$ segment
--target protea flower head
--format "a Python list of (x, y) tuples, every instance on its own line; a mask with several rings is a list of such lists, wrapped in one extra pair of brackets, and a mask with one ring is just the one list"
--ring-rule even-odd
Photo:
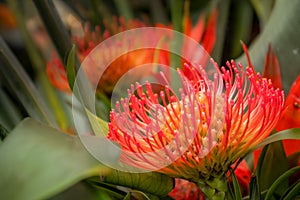
[(111, 111), (108, 138), (120, 144), (122, 151), (120, 159), (124, 164), (147, 170), (154, 170), (175, 177), (183, 178), (197, 183), (204, 193), (209, 196), (215, 195), (223, 199), (227, 189), (226, 182), (226, 173), (232, 164), (244, 156), (269, 135), (278, 121), (283, 104), (283, 92), (273, 87), (271, 81), (261, 77), (252, 67), (244, 68), (233, 61), (227, 62), (227, 66), (220, 69), (212, 60), (215, 72), (211, 78), (209, 69), (204, 70), (197, 66), (186, 65), (185, 69), (189, 70), (192, 77), (187, 77), (178, 69), (180, 80), (175, 81), (181, 83), (181, 88), (177, 91), (169, 84), (158, 94), (152, 92), (151, 84), (147, 83), (143, 86), (138, 83), (128, 91), (128, 97), (116, 103), (116, 109)]

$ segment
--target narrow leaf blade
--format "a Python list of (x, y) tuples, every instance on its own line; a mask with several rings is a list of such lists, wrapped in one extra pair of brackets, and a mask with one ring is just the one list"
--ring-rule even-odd
[(289, 129), (281, 131), (271, 135), (262, 141), (256, 148), (259, 148), (271, 143), (282, 140), (291, 139), (295, 139), (300, 140), (300, 128), (292, 128), (294, 129)]
[(234, 195), (236, 199), (242, 199), (242, 196), (239, 184), (238, 183), (238, 182), (233, 170), (230, 168), (230, 172), (232, 180), (233, 187), (234, 191)]
[(255, 176), (254, 175), (251, 179), (250, 184), (250, 200), (260, 200), (261, 198), (259, 186), (257, 181), (257, 177)]
[(73, 45), (68, 56), (66, 70), (66, 71), (69, 85), (71, 89), (72, 91), (73, 89), (74, 83), (76, 78), (75, 65), (75, 51), (76, 47), (77, 46)]
[[(288, 162), (281, 142), (276, 142), (271, 144), (270, 144), (264, 148), (263, 153), (260, 157), (260, 161), (259, 165), (257, 169), (257, 174), (259, 186), (261, 191), (269, 189), (276, 179), (281, 176), (284, 172), (288, 170)], [(288, 186), (288, 182), (287, 180), (283, 182), (281, 182), (281, 187), (276, 190), (276, 193), (280, 195), (283, 194), (284, 190), (289, 187)]]
[(0, 67), (0, 71), (3, 75), (5, 82), (21, 102), (24, 107), (30, 116), (41, 121), (46, 122), (52, 126), (56, 126), (56, 123), (51, 112), (47, 109), (46, 104), (43, 100), (42, 96), (40, 95), (35, 86), (30, 78), (26, 73), (22, 66), (18, 61), (15, 55), (11, 51), (2, 38), (0, 36), (0, 49), (1, 47), (0, 56), (0, 65), (3, 67)]
[(267, 200), (271, 199), (271, 198), (274, 193), (274, 192), (280, 185), (281, 184), (285, 181), (287, 181), (289, 177), (299, 170), (300, 170), (300, 166), (296, 166), (298, 167), (295, 167), (287, 171), (283, 174), (272, 184), (267, 193), (265, 197), (265, 200)]

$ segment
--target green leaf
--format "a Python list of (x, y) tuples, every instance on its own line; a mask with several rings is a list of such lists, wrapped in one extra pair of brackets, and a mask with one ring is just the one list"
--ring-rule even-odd
[(123, 188), (117, 188), (117, 186), (115, 185), (109, 184), (102, 182), (99, 181), (99, 176), (96, 177), (95, 177), (87, 179), (88, 183), (94, 187), (96, 189), (100, 191), (105, 192), (111, 197), (114, 199), (123, 199), (126, 195), (128, 193), (120, 189), (125, 189)]
[(216, 3), (219, 3), (218, 14), (218, 20), (216, 30), (216, 40), (211, 56), (212, 54), (212, 58), (218, 63), (221, 63), (222, 56), (224, 48), (224, 44), (226, 36), (226, 29), (228, 29), (227, 22), (228, 22), (228, 18), (230, 11), (230, 0), (223, 0)]
[(289, 167), (291, 168), (297, 166), (298, 166), (298, 164), (300, 160), (300, 151), (299, 151), (295, 153), (291, 155), (290, 155), (286, 158), (288, 158)]
[[(184, 8), (183, 1), (181, 0), (171, 0), (170, 2), (171, 10), (171, 14), (173, 29), (175, 31), (182, 32), (183, 11), (183, 6)], [(177, 42), (172, 42), (170, 47), (172, 52), (176, 52), (176, 49), (182, 49), (182, 44), (183, 40), (182, 35), (176, 34), (175, 35), (173, 40)], [(181, 57), (173, 53), (171, 53), (170, 56), (170, 66), (176, 69), (181, 66)], [(171, 78), (172, 80), (176, 80), (176, 76), (175, 78), (173, 75), (172, 73)], [(176, 81), (171, 81), (171, 84), (175, 82)]]
[(230, 173), (232, 180), (233, 187), (235, 199), (239, 200), (242, 199), (242, 196), (239, 184), (238, 183), (238, 182), (233, 170), (230, 168)]
[(114, 0), (115, 4), (115, 5), (117, 8), (121, 17), (122, 16), (126, 19), (124, 20), (129, 20), (133, 18), (133, 13), (130, 6), (129, 5), (129, 1), (127, 0)]
[(122, 199), (125, 200), (130, 200), (131, 198), (131, 192), (126, 193), (128, 194)]
[(251, 180), (250, 181), (250, 186), (249, 190), (250, 190), (249, 192), (250, 196), (250, 200), (259, 200), (261, 199), (260, 190), (257, 180), (257, 177), (256, 176), (252, 176)]
[(183, 1), (181, 0), (171, 0), (170, 3), (171, 14), (172, 22), (173, 27), (175, 31), (183, 32), (182, 31), (182, 26), (183, 10)]
[(275, 0), (267, 0), (269, 1), (263, 0), (265, 1), (259, 0), (251, 0), (251, 2), (259, 18), (261, 28), (263, 28), (267, 22), (269, 17), (272, 12), (272, 9), (275, 2)]
[(288, 193), (281, 197), (283, 198), (280, 199), (287, 200), (294, 200), (297, 195), (297, 199), (299, 199), (300, 197), (300, 182), (298, 179), (298, 182), (294, 185), (292, 189), (290, 189)]
[[(263, 71), (265, 61), (265, 57), (269, 44), (271, 43), (278, 57), (280, 65), (283, 84), (283, 90), (288, 91), (290, 87), (296, 78), (300, 73), (300, 42), (299, 37), (300, 33), (300, 29), (295, 27), (300, 27), (300, 19), (299, 15), (300, 1), (298, 0), (288, 0), (288, 4), (286, 0), (276, 0), (275, 5), (268, 21), (264, 29), (250, 47), (249, 50), (252, 62), (257, 71), (262, 73)], [(238, 62), (242, 62), (246, 67), (247, 63), (245, 56), (244, 55), (238, 59)]]
[(50, 198), (50, 200), (62, 200), (75, 199), (94, 200), (104, 199), (107, 200), (113, 200), (105, 191), (101, 190), (97, 190), (88, 183), (86, 181), (82, 181), (68, 188), (64, 191)]
[(0, 88), (0, 103), (1, 101), (0, 111), (1, 115), (0, 116), (0, 122), (6, 129), (10, 130), (19, 123), (22, 119), (22, 115), (12, 101), (4, 91)]
[(76, 78), (75, 65), (75, 54), (76, 46), (74, 45), (73, 44), (72, 48), (69, 53), (67, 61), (66, 71), (69, 85), (71, 89), (72, 91), (73, 89), (74, 83)]
[[(284, 150), (282, 143), (279, 141), (280, 142), (273, 143), (266, 146), (263, 150), (260, 156), (258, 165), (257, 166), (257, 170), (256, 172), (260, 189), (262, 191), (268, 189), (274, 182), (274, 181), (286, 171), (288, 170), (288, 163)], [(278, 194), (282, 194), (287, 187), (288, 189), (288, 181), (284, 181), (286, 182), (281, 182), (281, 187), (276, 190), (277, 195)]]
[(0, 142), (3, 141), (8, 134), (8, 132), (5, 127), (3, 127), (0, 123)]
[(283, 174), (277, 179), (276, 180), (271, 186), (268, 191), (265, 197), (265, 200), (267, 200), (271, 199), (272, 196), (277, 188), (283, 184), (284, 184), (284, 182), (288, 181), (288, 178), (292, 175), (299, 170), (300, 170), (300, 166), (296, 166), (298, 167), (295, 167), (287, 171)]
[[(47, 0), (43, 1), (37, 0), (33, 0), (35, 7), (36, 5), (37, 11), (38, 11), (42, 21), (43, 21), (46, 29), (55, 46), (60, 57), (64, 64), (65, 67), (66, 65), (66, 60), (68, 53), (72, 47), (72, 45), (70, 41), (70, 38), (64, 25), (58, 13), (52, 0)], [(76, 66), (79, 70), (79, 66), (76, 65), (75, 68)]]
[(256, 148), (259, 148), (271, 143), (282, 140), (291, 139), (296, 139), (300, 140), (300, 128), (295, 128), (293, 129), (289, 129), (281, 131), (271, 135), (262, 141)]
[[(18, 25), (18, 29), (19, 29), (22, 35), (22, 39), (24, 40), (25, 47), (28, 53), (28, 56), (32, 64), (33, 69), (36, 75), (35, 80), (37, 82), (36, 85), (40, 86), (40, 93), (45, 99), (46, 106), (48, 106), (48, 108), (53, 114), (60, 129), (65, 130), (69, 129), (69, 121), (66, 113), (64, 109), (64, 105), (62, 100), (55, 90), (51, 84), (47, 75), (45, 69), (46, 64), (41, 52), (34, 42), (32, 36), (28, 31), (26, 18), (24, 14), (24, 2), (16, 0), (8, 0), (9, 7), (12, 11)], [(27, 6), (33, 6), (30, 1)]]
[(49, 124), (53, 126), (57, 125), (50, 110), (47, 109), (46, 104), (30, 78), (26, 73), (24, 69), (15, 56), (0, 36), (0, 67), (0, 73), (3, 74), (4, 81), (7, 85), (9, 89), (13, 92), (20, 101), (26, 110), (29, 115), (34, 118), (40, 120)]
[(106, 136), (108, 133), (108, 123), (97, 116), (95, 115), (87, 109), (85, 109), (91, 126), (95, 134), (95, 135), (100, 136)]
[(151, 17), (152, 21), (153, 19), (154, 24), (159, 23), (161, 23), (167, 25), (169, 23), (168, 20), (166, 7), (164, 6), (162, 1), (158, 0), (150, 0), (152, 1), (148, 1), (150, 9)]
[(240, 44), (241, 40), (247, 43), (250, 38), (251, 34), (250, 34), (254, 16), (253, 12), (252, 7), (249, 1), (242, 1), (236, 0), (232, 2), (231, 15), (229, 21), (230, 23), (229, 28), (230, 26), (230, 31), (231, 43), (228, 45), (230, 46), (228, 50), (230, 51), (230, 55), (228, 55), (228, 58), (232, 58), (236, 57), (240, 55), (242, 51), (242, 47)]
[(74, 184), (86, 178), (99, 175), (100, 172), (105, 174), (109, 169), (102, 165), (88, 153), (78, 138), (73, 136), (68, 135), (31, 119), (25, 119), (6, 137), (0, 148), (0, 189), (1, 187), (0, 199), (6, 199), (15, 200), (20, 199), (24, 200), (41, 199), (46, 199), (64, 190)]
[[(107, 175), (102, 176), (101, 179), (103, 182), (111, 184), (119, 185), (131, 188), (132, 189), (143, 191), (143, 192), (159, 196), (164, 196), (166, 195), (173, 189), (174, 185), (174, 179), (169, 177), (166, 175), (158, 173), (153, 172), (145, 173), (128, 173), (115, 170), (112, 171), (112, 172)], [(94, 179), (94, 181), (100, 181), (100, 180)]]

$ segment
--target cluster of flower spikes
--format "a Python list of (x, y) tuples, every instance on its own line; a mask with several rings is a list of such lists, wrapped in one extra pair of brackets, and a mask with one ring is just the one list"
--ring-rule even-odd
[(194, 75), (188, 78), (178, 70), (181, 79), (182, 87), (179, 91), (180, 95), (176, 96), (172, 88), (168, 85), (158, 94), (152, 92), (151, 84), (145, 84), (145, 88), (137, 83), (128, 92), (128, 98), (122, 99), (116, 105), (116, 109), (111, 112), (108, 138), (120, 144), (122, 151), (120, 159), (125, 164), (143, 169), (157, 171), (176, 177), (180, 177), (197, 183), (202, 190), (206, 188), (206, 182), (216, 183), (221, 187), (213, 191), (220, 192), (223, 197), (227, 188), (225, 184), (218, 184), (225, 181), (226, 172), (233, 163), (244, 156), (269, 135), (278, 121), (283, 104), (283, 92), (273, 87), (271, 82), (257, 74), (251, 66), (245, 69), (240, 65), (236, 65), (234, 61), (227, 62), (227, 69), (223, 66), (219, 72), (219, 67), (212, 61), (217, 72), (212, 81), (201, 67), (185, 66)]

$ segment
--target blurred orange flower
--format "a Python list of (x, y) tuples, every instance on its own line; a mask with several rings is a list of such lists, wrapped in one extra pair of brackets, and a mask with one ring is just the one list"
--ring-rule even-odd
[[(108, 66), (98, 84), (98, 77), (94, 77), (96, 67), (85, 67), (84, 71), (85, 71), (90, 80), (96, 82), (101, 90), (106, 93), (110, 93), (121, 76), (134, 67), (142, 64), (154, 62), (154, 58), (155, 50), (145, 49), (127, 53), (121, 56)], [(106, 29), (102, 34), (99, 27), (95, 27), (95, 31), (91, 31), (90, 25), (86, 24), (83, 37), (72, 36), (72, 41), (77, 45), (77, 55), (81, 63), (87, 55), (100, 43), (109, 37), (113, 35), (129, 29), (145, 27), (147, 25), (137, 20), (130, 20), (126, 22), (123, 18), (120, 18), (118, 22), (115, 18), (114, 24), (109, 24), (105, 23)], [(200, 16), (198, 21), (194, 28), (192, 28), (191, 22), (189, 17), (184, 19), (184, 27), (185, 25), (184, 33), (188, 36), (203, 44), (204, 48), (209, 52), (212, 50), (215, 40), (216, 16), (217, 14), (215, 10), (211, 15), (205, 29), (205, 20), (204, 15)], [(58, 89), (64, 91), (70, 91), (67, 80), (66, 74), (63, 66), (58, 57), (59, 56), (54, 55), (47, 65), (47, 73), (52, 84)], [(160, 51), (158, 57), (159, 63), (169, 65), (170, 60), (168, 52)], [(120, 47), (110, 47), (106, 55), (110, 55), (118, 52)], [(144, 72), (143, 74), (134, 74), (135, 78), (138, 78), (148, 73)], [(156, 27), (163, 27), (172, 29), (172, 27), (167, 27), (157, 23)]]

